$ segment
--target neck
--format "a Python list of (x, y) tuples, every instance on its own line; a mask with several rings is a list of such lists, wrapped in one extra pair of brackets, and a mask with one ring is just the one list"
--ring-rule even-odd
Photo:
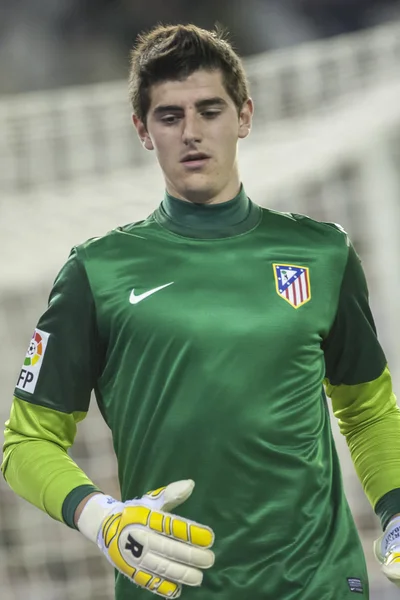
[(254, 227), (259, 220), (260, 216), (259, 206), (252, 204), (241, 186), (239, 190), (234, 197), (227, 200), (211, 203), (196, 203), (183, 198), (176, 198), (167, 192), (163, 201), (155, 213), (156, 220), (166, 228), (185, 237), (212, 239), (224, 237), (229, 237), (243, 233)]
[(229, 201), (233, 198), (237, 196), (241, 188), (240, 178), (238, 172), (235, 172), (233, 177), (229, 180), (228, 184), (216, 193), (208, 190), (202, 191), (193, 190), (188, 190), (184, 192), (180, 192), (173, 186), (171, 182), (166, 181), (166, 190), (169, 195), (180, 200), (194, 204), (205, 205), (211, 205), (224, 203)]

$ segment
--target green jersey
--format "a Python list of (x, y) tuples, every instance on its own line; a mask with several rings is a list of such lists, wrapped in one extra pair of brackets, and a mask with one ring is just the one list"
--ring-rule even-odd
[[(177, 512), (212, 528), (215, 533), (215, 566), (205, 573), (202, 588), (184, 588), (186, 600), (350, 600), (356, 592), (368, 597), (367, 574), (360, 542), (345, 496), (323, 386), (350, 391), (388, 376), (385, 357), (377, 340), (360, 263), (343, 229), (304, 217), (263, 209), (249, 201), (242, 191), (233, 202), (213, 207), (196, 207), (170, 197), (145, 221), (118, 228), (75, 248), (55, 282), (48, 308), (41, 318), (14, 393), (17, 400), (64, 415), (86, 415), (92, 389), (112, 434), (123, 501), (177, 480), (191, 478), (197, 483), (193, 495)], [(143, 600), (150, 595), (117, 574), (116, 595), (117, 600)], [(74, 507), (90, 489), (83, 484), (68, 495), (63, 504), (63, 519), (71, 525)], [(241, 211), (240, 219), (222, 226), (218, 217), (231, 211)]]

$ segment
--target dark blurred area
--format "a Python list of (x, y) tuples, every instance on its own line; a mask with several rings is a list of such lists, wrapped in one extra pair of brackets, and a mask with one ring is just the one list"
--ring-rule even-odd
[(217, 22), (229, 29), (234, 46), (243, 56), (290, 46), (316, 39), (352, 32), (400, 18), (400, 0), (203, 0), (199, 2), (187, 0), (0, 0), (0, 94), (52, 88), (60, 86), (113, 80), (126, 77), (129, 51), (138, 33), (160, 23), (192, 22), (209, 29)]

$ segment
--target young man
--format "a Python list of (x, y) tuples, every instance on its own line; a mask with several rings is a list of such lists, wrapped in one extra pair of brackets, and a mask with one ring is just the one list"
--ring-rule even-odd
[[(143, 222), (127, 225), (74, 248), (56, 280), (48, 306), (38, 323), (18, 380), (5, 438), (3, 474), (16, 493), (94, 541), (117, 569), (116, 599), (144, 599), (149, 591), (175, 599), (182, 591), (188, 600), (350, 600), (356, 592), (368, 599), (368, 579), (361, 545), (344, 493), (323, 388), (324, 383), (364, 488), (385, 530), (375, 549), (389, 579), (400, 581), (400, 421), (386, 360), (376, 336), (362, 268), (346, 233), (339, 227), (300, 216), (265, 210), (249, 200), (241, 184), (237, 161), (237, 142), (250, 132), (253, 111), (242, 63), (221, 35), (191, 26), (159, 27), (140, 38), (132, 56), (130, 90), (136, 130), (145, 148), (155, 151), (165, 179), (166, 194), (158, 209)], [(92, 389), (113, 437), (119, 468), (122, 503), (101, 493), (66, 453), (73, 442), (77, 424), (87, 414)]]

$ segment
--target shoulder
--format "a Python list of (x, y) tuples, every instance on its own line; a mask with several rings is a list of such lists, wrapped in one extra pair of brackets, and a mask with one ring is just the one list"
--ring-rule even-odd
[(340, 224), (315, 220), (305, 215), (295, 213), (274, 211), (270, 209), (263, 209), (265, 216), (265, 222), (272, 224), (285, 235), (289, 232), (303, 241), (319, 244), (321, 243), (336, 246), (345, 249), (350, 246), (350, 242), (348, 234)]
[(349, 237), (345, 229), (338, 223), (318, 221), (304, 215), (292, 213), (292, 215), (300, 227), (304, 229), (305, 234), (310, 233), (315, 233), (316, 235), (323, 236), (325, 240), (328, 239), (337, 245), (348, 247), (350, 243)]
[(89, 259), (95, 259), (103, 256), (113, 249), (124, 247), (126, 243), (131, 243), (136, 239), (143, 239), (143, 229), (147, 229), (153, 219), (152, 215), (145, 220), (131, 223), (117, 227), (109, 231), (105, 235), (90, 238), (75, 246), (71, 251), (70, 258), (75, 258), (80, 262), (84, 262)]

